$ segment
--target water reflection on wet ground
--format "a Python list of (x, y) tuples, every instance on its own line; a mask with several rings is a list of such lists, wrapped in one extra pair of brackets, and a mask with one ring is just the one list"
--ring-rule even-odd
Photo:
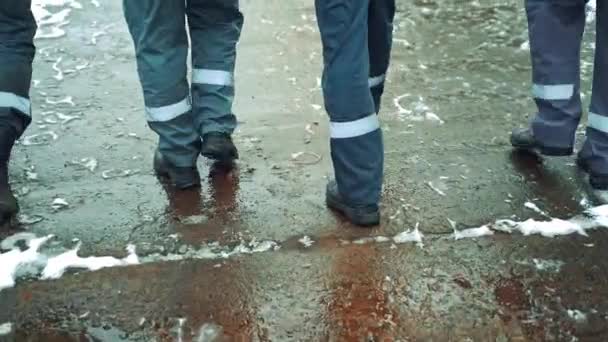
[[(20, 276), (16, 287), (0, 291), (0, 326), (10, 330), (0, 341), (409, 341), (604, 341), (608, 309), (604, 253), (608, 244), (604, 230), (550, 239), (497, 233), (478, 239), (454, 240), (452, 223), (457, 229), (481, 226), (499, 219), (546, 219), (523, 205), (531, 202), (549, 216), (568, 219), (593, 205), (570, 158), (550, 160), (511, 151), (507, 137), (512, 127), (525, 125), (535, 110), (529, 96), (529, 57), (523, 4), (513, 0), (465, 1), (398, 1), (393, 58), (382, 114), (387, 153), (382, 225), (372, 231), (357, 229), (323, 207), (323, 186), (331, 173), (326, 121), (319, 86), (321, 51), (312, 2), (269, 0), (242, 3), (247, 20), (239, 53), (237, 111), (241, 125), (234, 136), (242, 156), (234, 168), (201, 161), (202, 188), (178, 192), (156, 180), (149, 167), (156, 139), (143, 124), (142, 102), (129, 37), (123, 22), (120, 2), (66, 1), (49, 7), (42, 34), (58, 34), (58, 39), (39, 37), (32, 96), (35, 122), (15, 153), (11, 176), (23, 206), (22, 227), (0, 233), (2, 238), (24, 229), (38, 236), (57, 234), (52, 250), (71, 247), (73, 238), (81, 239), (83, 255), (123, 255), (126, 244), (135, 243), (143, 264), (90, 272), (71, 271), (58, 280), (44, 281)], [(424, 237), (423, 243), (398, 243), (392, 238), (417, 226)], [(591, 63), (582, 64), (583, 94), (588, 94)], [(586, 59), (592, 54), (592, 23), (582, 49)], [(62, 199), (69, 204), (53, 208), (54, 199)]]

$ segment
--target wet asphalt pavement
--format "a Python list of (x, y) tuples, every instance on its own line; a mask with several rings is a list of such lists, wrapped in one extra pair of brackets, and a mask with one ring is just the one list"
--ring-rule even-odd
[[(507, 140), (510, 128), (525, 124), (535, 109), (529, 95), (529, 60), (523, 4), (514, 0), (430, 0), (398, 1), (393, 59), (382, 114), (387, 159), (382, 226), (371, 231), (353, 228), (323, 206), (324, 185), (331, 172), (327, 126), (319, 85), (321, 66), (320, 43), (311, 0), (242, 0), (246, 21), (238, 58), (236, 111), (240, 125), (235, 137), (241, 156), (236, 170), (228, 170), (201, 159), (200, 167), (207, 180), (201, 190), (176, 192), (155, 179), (151, 167), (156, 138), (145, 124), (131, 41), (123, 21), (120, 1), (84, 1), (46, 9), (56, 12), (70, 7), (65, 37), (39, 39), (32, 91), (35, 121), (14, 152), (10, 176), (22, 204), (21, 226), (0, 232), (0, 239), (25, 230), (39, 236), (55, 234), (51, 251), (74, 247), (76, 238), (83, 243), (79, 254), (125, 256), (126, 244), (135, 244), (143, 264), (88, 272), (71, 271), (59, 279), (44, 281), (22, 276), (16, 287), (0, 291), (0, 323), (12, 323), (0, 341), (603, 341), (608, 340), (608, 292), (607, 233), (600, 229), (586, 237), (575, 235), (553, 238), (500, 234), (477, 239), (453, 240), (451, 221), (459, 228), (480, 226), (498, 219), (544, 219), (542, 215), (526, 209), (523, 203), (532, 202), (553, 218), (570, 218), (593, 204), (571, 158), (547, 160), (512, 152)], [(425, 244), (385, 242), (355, 243), (371, 236), (392, 236), (418, 226)], [(584, 94), (589, 95), (593, 30), (590, 24), (584, 47)], [(40, 29), (53, 34), (53, 23)]]

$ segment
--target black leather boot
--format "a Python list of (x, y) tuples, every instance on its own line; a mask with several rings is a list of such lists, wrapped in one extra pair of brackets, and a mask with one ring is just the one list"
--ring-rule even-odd
[(8, 166), (12, 148), (18, 136), (15, 128), (11, 126), (0, 125), (0, 225), (2, 225), (14, 218), (19, 211), (18, 203), (11, 190), (8, 177)]

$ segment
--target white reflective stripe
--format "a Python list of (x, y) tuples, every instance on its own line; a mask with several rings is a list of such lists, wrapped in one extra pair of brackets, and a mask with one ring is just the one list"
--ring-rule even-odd
[(31, 103), (29, 99), (22, 97), (12, 93), (4, 92), (0, 92), (0, 107), (5, 107), (12, 108), (16, 109), (22, 113), (29, 116), (31, 115)]
[(378, 76), (369, 78), (368, 83), (369, 83), (369, 87), (372, 88), (380, 85), (384, 82), (386, 78), (386, 74), (383, 74)]
[(539, 99), (546, 100), (567, 100), (571, 99), (574, 94), (574, 84), (548, 85), (534, 84), (532, 89), (534, 97)]
[(171, 105), (160, 107), (146, 107), (145, 111), (146, 111), (147, 120), (151, 122), (164, 122), (169, 121), (191, 110), (190, 98), (186, 96), (186, 98), (179, 102)]
[(378, 117), (376, 114), (373, 114), (358, 120), (349, 122), (330, 122), (330, 132), (331, 138), (337, 139), (352, 138), (362, 136), (371, 132), (373, 132), (379, 129), (380, 125)]
[(225, 86), (233, 86), (234, 82), (234, 78), (232, 73), (227, 71), (206, 69), (193, 69), (192, 81), (193, 83), (202, 84), (216, 85)]
[(588, 116), (588, 126), (605, 133), (608, 133), (608, 117), (603, 116), (593, 113), (590, 112)]

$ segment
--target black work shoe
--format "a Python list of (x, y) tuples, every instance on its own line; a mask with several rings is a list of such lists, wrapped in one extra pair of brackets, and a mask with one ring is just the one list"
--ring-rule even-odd
[(573, 147), (568, 148), (554, 147), (549, 147), (541, 145), (535, 138), (530, 128), (525, 128), (523, 129), (516, 129), (512, 131), (510, 139), (511, 144), (514, 148), (531, 152), (538, 152), (543, 155), (550, 156), (570, 156), (573, 152)]
[(328, 207), (341, 213), (352, 223), (359, 226), (374, 226), (380, 224), (380, 212), (377, 205), (359, 206), (353, 206), (346, 203), (340, 194), (338, 188), (336, 181), (333, 180), (328, 183), (326, 191), (326, 203)]
[(239, 158), (238, 151), (233, 142), (230, 135), (226, 133), (212, 132), (213, 133), (208, 133), (203, 136), (203, 140), (201, 154), (205, 157), (222, 162), (228, 163)]
[(8, 164), (5, 162), (1, 162), (0, 165), (0, 225), (4, 225), (5, 223), (9, 222), (18, 214), (19, 210), (19, 206), (17, 201), (12, 192), (8, 183)]
[(589, 182), (591, 186), (594, 191), (608, 191), (608, 175), (598, 175), (593, 173), (589, 164), (587, 160), (586, 160), (579, 155), (576, 159), (576, 163), (579, 168), (583, 171), (589, 174)]
[(201, 182), (200, 175), (196, 166), (192, 167), (176, 167), (170, 164), (164, 157), (159, 150), (156, 150), (154, 157), (154, 170), (159, 176), (166, 177), (171, 181), (176, 188), (183, 189), (200, 186)]
[(10, 188), (8, 177), (8, 167), (11, 151), (17, 137), (18, 136), (16, 131), (13, 127), (6, 125), (2, 125), (0, 128), (0, 225), (3, 225), (13, 219), (19, 211), (19, 205)]

